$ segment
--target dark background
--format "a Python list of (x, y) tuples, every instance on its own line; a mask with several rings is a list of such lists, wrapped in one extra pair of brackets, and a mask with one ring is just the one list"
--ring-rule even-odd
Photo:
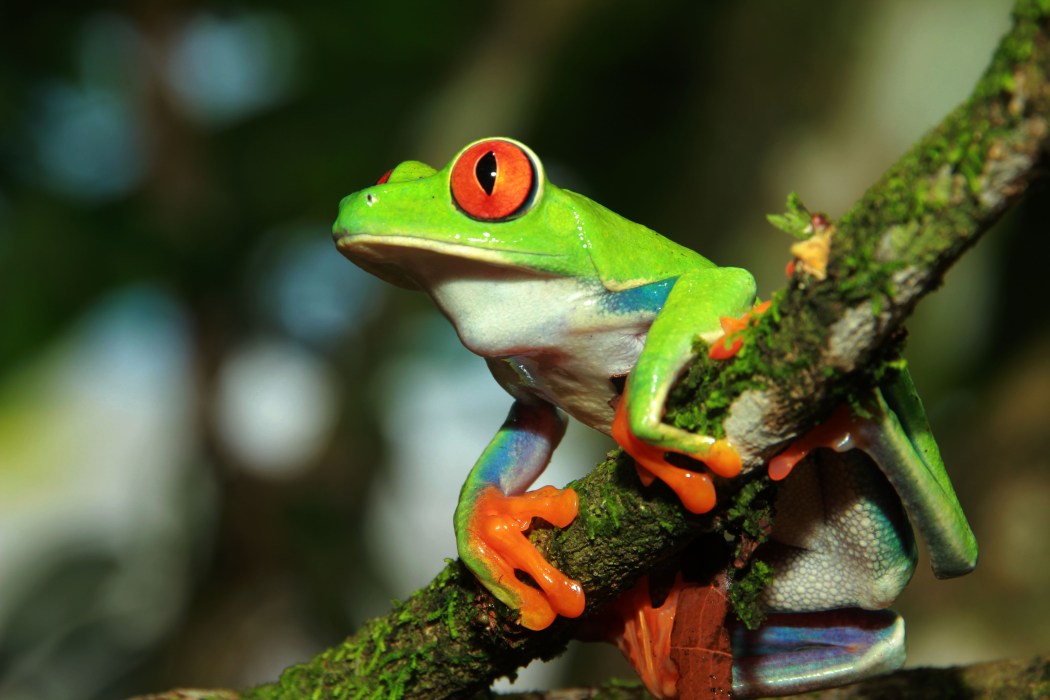
[[(430, 579), (454, 552), (450, 519), (459, 485), (510, 403), (422, 296), (389, 288), (341, 259), (328, 239), (338, 200), (409, 157), (441, 166), (469, 140), (496, 134), (521, 138), (539, 154), (552, 178), (723, 263), (750, 267), (765, 294), (781, 286), (790, 239), (764, 222), (795, 189), (809, 206), (838, 217), (896, 157), (966, 95), (1008, 22), (1007, 0), (904, 2), (436, 2), (405, 0), (398, 3), (5, 3), (0, 12), (0, 699), (31, 700), (115, 698), (175, 686), (239, 686), (274, 678), (285, 665), (308, 658)], [(961, 581), (935, 582), (925, 560), (896, 607), (909, 620), (910, 663), (949, 663), (1036, 653), (1050, 645), (1050, 544), (1050, 334), (1044, 300), (1048, 211), (1045, 189), (1016, 210), (954, 270), (914, 318), (908, 356), (982, 550), (979, 570)], [(612, 650), (574, 648), (569, 662), (528, 672), (525, 685), (584, 684), (624, 670)], [(608, 443), (580, 428), (560, 451), (548, 480), (561, 484), (597, 461)]]

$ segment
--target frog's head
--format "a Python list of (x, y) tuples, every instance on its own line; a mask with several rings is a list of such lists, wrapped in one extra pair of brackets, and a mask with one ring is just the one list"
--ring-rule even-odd
[(468, 145), (440, 172), (418, 161), (403, 162), (381, 178), (377, 184), (343, 198), (332, 234), (340, 251), (354, 263), (386, 280), (404, 287), (427, 287), (434, 275), (466, 273), (504, 277), (514, 274), (545, 275), (599, 278), (590, 247), (612, 227), (638, 227), (591, 201), (550, 184), (536, 155), (525, 145), (507, 138), (487, 138)]

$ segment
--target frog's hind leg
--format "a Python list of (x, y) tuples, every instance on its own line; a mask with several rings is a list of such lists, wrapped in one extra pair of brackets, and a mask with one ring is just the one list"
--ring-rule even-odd
[(908, 371), (904, 369), (896, 374), (875, 393), (875, 404), (872, 417), (859, 423), (855, 439), (857, 447), (871, 455), (895, 489), (916, 529), (928, 545), (933, 571), (939, 579), (967, 574), (976, 566), (978, 545), (955, 493), (926, 418), (924, 410)]
[(740, 699), (799, 693), (844, 684), (897, 669), (904, 663), (904, 623), (902, 618), (889, 610), (870, 611), (855, 609), (846, 609), (826, 612), (770, 615), (758, 630), (748, 630), (738, 623), (731, 632), (734, 659), (733, 672), (733, 698)]
[(886, 609), (903, 589), (914, 571), (916, 556), (915, 541), (906, 516), (894, 490), (874, 462), (865, 453), (855, 450), (843, 454), (824, 448), (811, 453), (779, 488), (772, 537), (755, 552), (755, 557), (772, 565), (775, 575), (763, 593), (762, 605), (772, 613), (759, 629), (751, 631), (738, 627), (733, 632), (734, 696), (747, 697), (798, 692), (848, 683), (899, 667), (904, 659), (903, 621)]
[(907, 368), (895, 373), (876, 390), (865, 407), (868, 417), (855, 417), (847, 406), (843, 406), (827, 421), (800, 439), (770, 462), (769, 473), (774, 480), (784, 479), (804, 456), (817, 447), (829, 447), (838, 451), (861, 450), (872, 458), (893, 488), (912, 522), (929, 547), (934, 573), (940, 578), (963, 575), (975, 568), (977, 557), (976, 541), (956, 496)]
[(863, 451), (841, 453), (821, 448), (810, 455), (778, 489), (776, 512), (771, 539), (756, 552), (756, 556), (772, 565), (776, 574), (764, 592), (763, 603), (771, 611), (808, 612), (850, 607), (878, 609), (888, 606), (906, 586), (914, 570), (917, 552), (913, 534), (895, 491), (873, 461)]
[(845, 408), (771, 463), (771, 475), (783, 478), (789, 472), (776, 463), (793, 465), (802, 455), (809, 453), (780, 488), (772, 537), (755, 555), (772, 564), (776, 575), (764, 593), (763, 603), (776, 613), (757, 631), (736, 630), (734, 635), (735, 687), (741, 697), (797, 691), (850, 682), (898, 667), (904, 660), (903, 623), (893, 612), (878, 610), (890, 604), (907, 583), (915, 567), (916, 549), (911, 524), (928, 543), (935, 574), (942, 577), (967, 573), (976, 563), (976, 543), (956, 498), (908, 373), (901, 371), (874, 393), (867, 418), (855, 418)]
[[(759, 629), (749, 630), (738, 624), (732, 629), (733, 697), (762, 697), (840, 685), (899, 667), (904, 659), (903, 623), (894, 613), (882, 610), (896, 598), (915, 570), (916, 546), (907, 518), (892, 487), (872, 460), (860, 450), (842, 453), (820, 448), (803, 461), (779, 488), (772, 536), (753, 556), (773, 566), (774, 576), (764, 591), (762, 604), (771, 613)], [(624, 630), (616, 642), (622, 647), (636, 637), (644, 641), (625, 651), (656, 697), (675, 697), (657, 690), (675, 686), (647, 650), (667, 648), (674, 614), (674, 594), (658, 607), (647, 606), (648, 590), (629, 594), (613, 607), (622, 613), (628, 601), (638, 613), (622, 614)]]

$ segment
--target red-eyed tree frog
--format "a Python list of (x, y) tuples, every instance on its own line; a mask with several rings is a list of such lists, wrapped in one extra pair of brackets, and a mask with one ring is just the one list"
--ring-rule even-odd
[[(514, 399), (509, 415), (471, 471), (463, 487), (454, 519), (460, 557), (494, 596), (518, 612), (522, 626), (542, 630), (557, 616), (581, 616), (586, 598), (580, 585), (546, 562), (524, 535), (535, 517), (562, 528), (575, 518), (578, 504), (572, 489), (526, 491), (546, 466), (566, 427), (565, 413), (615, 438), (635, 458), (644, 483), (659, 478), (675, 491), (687, 509), (700, 514), (714, 507), (716, 481), (737, 476), (742, 464), (727, 441), (688, 432), (662, 422), (668, 392), (694, 354), (694, 339), (723, 345), (727, 319), (746, 318), (755, 303), (755, 282), (747, 270), (723, 267), (548, 180), (539, 159), (528, 147), (509, 138), (489, 138), (468, 145), (441, 171), (414, 160), (401, 163), (372, 186), (342, 199), (333, 232), (338, 249), (360, 267), (398, 286), (426, 291), (450, 320), (466, 348), (485, 358), (493, 375)], [(734, 632), (734, 695), (741, 697), (785, 693), (846, 683), (903, 663), (903, 622), (888, 607), (911, 577), (916, 555), (908, 515), (929, 545), (935, 574), (948, 577), (970, 571), (976, 562), (976, 544), (949, 481), (906, 370), (873, 397), (871, 418), (856, 421), (846, 413), (803, 439), (772, 466), (774, 477), (784, 478), (798, 459), (816, 446), (834, 449), (817, 451), (782, 484), (773, 536), (761, 554), (777, 572), (763, 599), (772, 616), (759, 630)], [(668, 462), (666, 452), (685, 454), (699, 463), (689, 470)], [(674, 697), (673, 682), (646, 680), (663, 697)], [(525, 571), (537, 585), (525, 584), (514, 572)]]

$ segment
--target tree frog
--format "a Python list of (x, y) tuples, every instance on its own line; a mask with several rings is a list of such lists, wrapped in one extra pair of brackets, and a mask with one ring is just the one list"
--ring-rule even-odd
[[(339, 250), (358, 266), (398, 286), (426, 291), (454, 326), (465, 347), (485, 358), (494, 378), (514, 399), (508, 417), (477, 461), (462, 488), (454, 519), (459, 556), (494, 596), (518, 612), (522, 626), (542, 630), (558, 615), (579, 617), (586, 601), (581, 586), (548, 563), (524, 536), (534, 517), (564, 528), (576, 517), (577, 501), (572, 489), (527, 489), (546, 466), (565, 429), (567, 414), (616, 439), (636, 460), (643, 483), (659, 479), (672, 488), (689, 511), (703, 513), (714, 507), (716, 483), (740, 473), (740, 456), (725, 440), (694, 434), (662, 422), (665, 400), (678, 376), (694, 355), (696, 337), (728, 353), (724, 331), (752, 311), (757, 290), (750, 272), (723, 266), (548, 180), (535, 152), (510, 138), (487, 138), (465, 146), (442, 171), (416, 161), (402, 162), (372, 186), (343, 198), (332, 234)], [(892, 385), (875, 396), (872, 418), (862, 422), (846, 417), (804, 439), (777, 463), (774, 475), (784, 478), (801, 456), (818, 447), (865, 450), (843, 462), (819, 451), (785, 480), (773, 539), (766, 554), (777, 570), (764, 602), (776, 614), (759, 630), (734, 633), (734, 693), (740, 696), (784, 693), (844, 683), (903, 662), (903, 626), (898, 616), (883, 610), (911, 578), (916, 553), (905, 511), (930, 546), (937, 575), (958, 575), (974, 567), (977, 550), (905, 371)], [(669, 451), (692, 458), (697, 466), (687, 469), (667, 461)], [(536, 585), (523, 582), (517, 572), (526, 572)]]

